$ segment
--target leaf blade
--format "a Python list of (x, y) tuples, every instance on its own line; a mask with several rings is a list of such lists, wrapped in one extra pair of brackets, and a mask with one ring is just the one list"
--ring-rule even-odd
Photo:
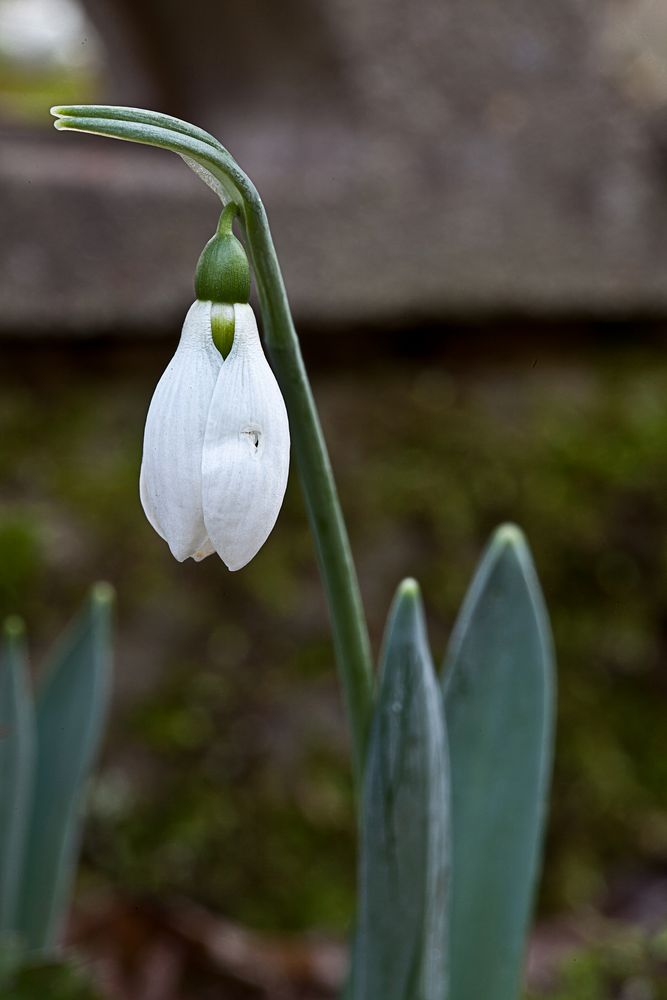
[(33, 806), (27, 835), (17, 929), (30, 950), (49, 950), (54, 947), (63, 913), (68, 901), (73, 879), (80, 827), (80, 815), (87, 778), (93, 764), (104, 726), (109, 697), (111, 668), (110, 626), (112, 591), (108, 585), (99, 584), (94, 589), (88, 604), (71, 626), (55, 652), (38, 693), (36, 710), (37, 746)]
[(357, 999), (382, 996), (383, 1000), (443, 1000), (446, 980), (446, 901), (448, 866), (448, 826), (447, 753), (440, 699), (428, 646), (418, 587), (414, 581), (406, 581), (400, 586), (387, 626), (377, 702), (371, 728), (362, 801), (359, 915), (351, 993)]
[(525, 939), (532, 910), (541, 853), (552, 761), (554, 701), (554, 664), (548, 619), (528, 546), (518, 528), (508, 525), (498, 529), (481, 560), (452, 635), (445, 661), (442, 685), (451, 763), (452, 799), (452, 886), (450, 905), (451, 1000), (476, 1000), (485, 995), (496, 1000), (516, 1000), (520, 987)]
[(2, 791), (0, 798), (0, 932), (6, 933), (14, 931), (20, 878), (25, 842), (25, 836), (31, 804), (35, 749), (35, 723), (26, 652), (23, 626), (19, 619), (11, 618), (6, 622), (4, 631), (2, 665), (0, 672), (0, 785)]

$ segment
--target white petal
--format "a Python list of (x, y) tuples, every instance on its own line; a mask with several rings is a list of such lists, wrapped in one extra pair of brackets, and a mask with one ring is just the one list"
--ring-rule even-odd
[(211, 303), (197, 301), (191, 307), (185, 320), (178, 348), (156, 387), (147, 415), (140, 480), (140, 494), (145, 513), (158, 534), (167, 541), (174, 556), (181, 562), (190, 556), (198, 560), (213, 552), (205, 527), (202, 508), (201, 462), (207, 415), (216, 380), (222, 364), (222, 357), (213, 344), (210, 319)]
[(280, 390), (262, 349), (254, 315), (250, 306), (236, 304), (235, 308), (235, 328), (233, 346), (219, 373), (211, 402), (205, 436), (202, 469), (204, 521), (213, 545), (230, 570), (237, 570), (249, 562), (264, 543), (273, 527), (282, 504), (288, 477), (290, 443), (288, 418)]
[(198, 550), (193, 553), (192, 557), (194, 561), (199, 562), (215, 552), (215, 548), (207, 536), (202, 546)]

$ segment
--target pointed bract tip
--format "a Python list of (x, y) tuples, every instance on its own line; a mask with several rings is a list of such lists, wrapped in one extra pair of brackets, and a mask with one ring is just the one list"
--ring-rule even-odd
[(50, 108), (50, 113), (57, 117), (65, 117), (63, 116), (73, 117), (79, 115), (86, 115), (96, 106), (90, 105), (56, 105)]
[(23, 619), (17, 615), (11, 615), (3, 622), (3, 630), (6, 638), (11, 640), (23, 637), (25, 634), (25, 625)]

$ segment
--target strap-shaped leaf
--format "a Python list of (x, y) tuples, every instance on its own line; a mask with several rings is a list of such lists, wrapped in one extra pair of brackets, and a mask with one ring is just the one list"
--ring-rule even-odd
[(440, 696), (428, 646), (418, 586), (409, 579), (400, 586), (390, 616), (386, 632), (377, 703), (371, 728), (362, 800), (359, 915), (351, 993), (355, 1000), (440, 1000), (446, 993), (446, 899), (448, 876), (448, 765)]
[(9, 618), (5, 624), (0, 672), (0, 932), (11, 932), (14, 928), (18, 892), (27, 824), (31, 800), (35, 739), (33, 703), (30, 690), (23, 624), (18, 618)]
[(79, 840), (83, 799), (86, 781), (94, 761), (104, 726), (110, 691), (111, 661), (110, 622), (112, 591), (107, 584), (98, 584), (85, 609), (72, 625), (57, 648), (38, 693), (36, 709), (37, 749), (33, 804), (28, 833), (22, 878), (17, 930), (30, 949), (43, 950), (54, 946), (71, 889)]
[(450, 1000), (518, 1000), (526, 933), (531, 914), (539, 866), (552, 759), (554, 692), (554, 669), (549, 624), (530, 553), (520, 530), (509, 524), (498, 529), (482, 559), (455, 626), (445, 662), (443, 691), (451, 764), (452, 804), (452, 879), (450, 903)]

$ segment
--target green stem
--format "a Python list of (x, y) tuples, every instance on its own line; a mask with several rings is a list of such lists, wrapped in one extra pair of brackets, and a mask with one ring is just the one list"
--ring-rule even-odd
[(324, 438), (289, 307), (286, 292), (264, 207), (254, 186), (219, 141), (195, 126), (156, 112), (101, 106), (79, 106), (54, 109), (58, 128), (89, 132), (166, 148), (201, 166), (223, 187), (225, 196), (242, 207), (247, 239), (259, 291), (266, 345), (288, 409), (293, 446), (330, 612), (336, 658), (352, 734), (354, 771), (359, 783), (363, 770), (367, 734), (372, 706), (372, 673), (369, 641), (356, 573)]
[(216, 235), (223, 236), (230, 235), (233, 231), (233, 223), (238, 214), (238, 205), (234, 202), (230, 202), (223, 210), (219, 219), (216, 231)]

